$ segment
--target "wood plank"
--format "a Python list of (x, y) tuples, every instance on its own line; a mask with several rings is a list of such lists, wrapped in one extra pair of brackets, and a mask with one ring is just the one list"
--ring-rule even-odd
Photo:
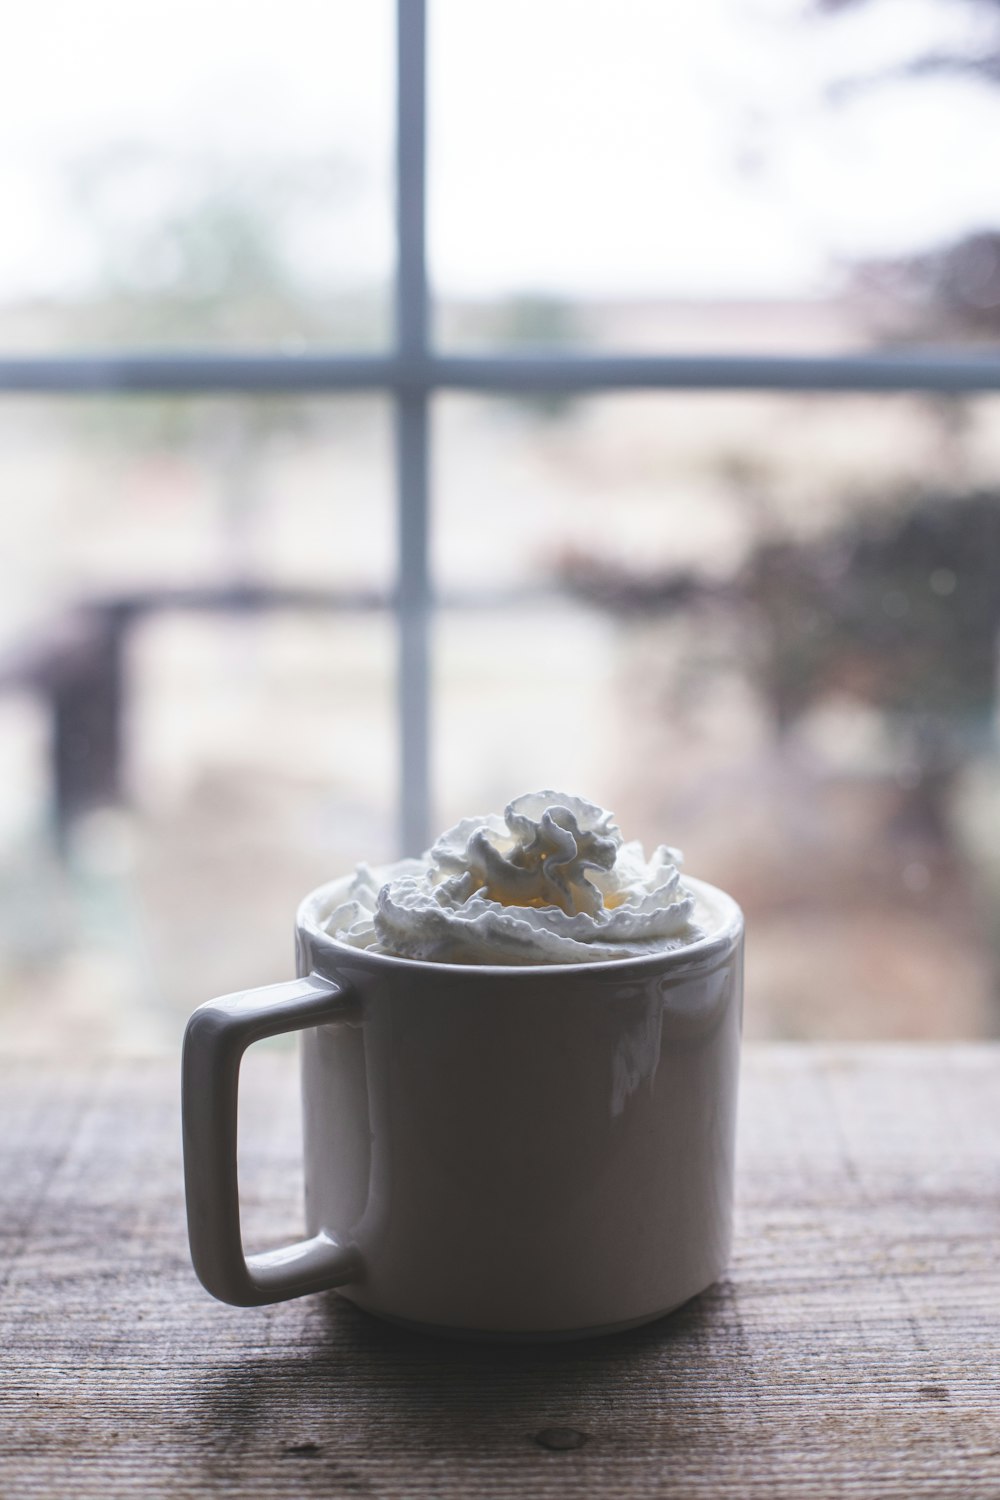
[[(175, 1062), (120, 1063), (84, 1068), (13, 1062), (0, 1070), (0, 1493), (6, 1496), (253, 1496), (625, 1497), (998, 1496), (1000, 1488), (1000, 1047), (838, 1049), (748, 1048), (744, 1074), (737, 1248), (728, 1278), (669, 1320), (608, 1340), (531, 1348), (450, 1343), (406, 1334), (367, 1317), (330, 1294), (257, 1311), (213, 1304), (192, 1278), (184, 1237)], [(288, 1054), (253, 1059), (244, 1156), (247, 1235), (256, 1245), (297, 1231), (300, 1182), (294, 1060)]]

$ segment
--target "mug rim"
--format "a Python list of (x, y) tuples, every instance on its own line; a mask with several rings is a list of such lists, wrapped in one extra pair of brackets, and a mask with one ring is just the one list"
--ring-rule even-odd
[(313, 954), (326, 953), (329, 957), (382, 968), (507, 979), (547, 975), (596, 974), (680, 968), (722, 957), (736, 947), (746, 930), (742, 908), (729, 893), (703, 880), (685, 876), (683, 882), (697, 894), (707, 895), (710, 907), (719, 906), (719, 920), (711, 930), (692, 942), (658, 952), (574, 963), (507, 964), (457, 963), (379, 953), (349, 944), (333, 936), (320, 925), (319, 913), (326, 896), (351, 876), (343, 874), (313, 889), (300, 901), (296, 915), (296, 932), (307, 938)]

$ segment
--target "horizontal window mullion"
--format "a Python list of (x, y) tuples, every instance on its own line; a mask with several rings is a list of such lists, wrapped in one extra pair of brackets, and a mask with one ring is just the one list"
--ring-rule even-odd
[(335, 356), (240, 354), (222, 355), (195, 353), (110, 354), (39, 357), (0, 357), (0, 393), (96, 394), (301, 393), (336, 390), (359, 391), (385, 389), (399, 379), (392, 360), (382, 356)]
[(435, 360), (435, 385), (444, 389), (519, 393), (536, 391), (569, 392), (640, 390), (838, 392), (967, 392), (1000, 390), (1000, 356), (971, 356), (957, 353), (928, 351), (920, 354), (786, 357), (765, 355), (659, 356), (438, 356)]
[(171, 394), (274, 393), (297, 394), (360, 391), (475, 391), (499, 393), (544, 392), (583, 393), (622, 390), (759, 391), (871, 393), (912, 392), (970, 393), (1000, 391), (1000, 355), (973, 355), (949, 350), (828, 356), (682, 355), (649, 356), (550, 354), (528, 355), (312, 355), (165, 353), (0, 358), (0, 394)]

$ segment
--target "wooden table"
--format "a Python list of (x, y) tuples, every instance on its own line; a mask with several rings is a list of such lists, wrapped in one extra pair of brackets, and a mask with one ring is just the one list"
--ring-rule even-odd
[[(0, 1287), (0, 1493), (4, 1496), (276, 1496), (607, 1497), (949, 1496), (1000, 1497), (1000, 1047), (748, 1048), (744, 1072), (737, 1246), (728, 1278), (664, 1322), (599, 1342), (535, 1347), (466, 1345), (410, 1335), (366, 1317), (331, 1293), (252, 1312), (216, 1305), (198, 1286), (188, 1265), (180, 1180), (175, 1061), (55, 1066), (11, 1062), (0, 1069)], [(254, 1245), (286, 1237), (299, 1226), (298, 1129), (294, 1057), (275, 1053), (248, 1063), (244, 1180), (248, 1237)]]

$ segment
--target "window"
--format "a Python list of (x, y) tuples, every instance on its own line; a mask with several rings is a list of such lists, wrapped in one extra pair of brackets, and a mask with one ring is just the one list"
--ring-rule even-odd
[[(10, 657), (6, 712), (19, 747), (10, 753), (34, 764), (54, 723), (51, 764), (63, 800), (88, 797), (87, 751), (72, 744), (117, 732), (126, 662), (140, 697), (153, 672), (165, 686), (143, 742), (137, 746), (148, 779), (158, 764), (157, 737), (177, 730), (169, 711), (170, 675), (207, 669), (207, 651), (230, 654), (238, 678), (239, 641), (227, 639), (227, 621), (274, 619), (278, 634), (265, 645), (277, 681), (316, 647), (296, 638), (296, 619), (304, 608), (347, 628), (374, 729), (366, 742), (394, 746), (398, 830), (383, 828), (371, 857), (421, 849), (446, 810), (486, 787), (500, 794), (505, 775), (520, 775), (518, 756), (504, 757), (502, 722), (490, 723), (481, 752), (461, 722), (470, 709), (457, 683), (490, 698), (489, 670), (504, 675), (524, 661), (524, 723), (507, 729), (520, 744), (532, 723), (559, 732), (559, 714), (546, 719), (546, 673), (569, 673), (576, 717), (564, 727), (577, 747), (566, 769), (583, 781), (594, 767), (593, 746), (613, 731), (604, 694), (615, 695), (607, 632), (590, 630), (590, 608), (614, 586), (616, 571), (651, 559), (643, 545), (643, 516), (684, 447), (696, 448), (698, 423), (712, 404), (734, 431), (730, 479), (720, 478), (717, 494), (691, 486), (692, 504), (726, 506), (719, 493), (737, 480), (752, 495), (755, 476), (738, 465), (768, 448), (794, 468), (792, 448), (806, 427), (818, 447), (836, 447), (838, 431), (870, 431), (872, 463), (880, 451), (912, 452), (931, 398), (977, 397), (980, 414), (993, 413), (986, 394), (1000, 389), (1000, 358), (972, 349), (866, 348), (862, 338), (825, 350), (825, 324), (819, 312), (807, 328), (732, 308), (730, 342), (701, 336), (682, 307), (659, 319), (608, 306), (600, 321), (586, 263), (573, 280), (573, 306), (551, 293), (498, 309), (462, 287), (461, 259), (485, 256), (492, 215), (517, 218), (516, 255), (535, 217), (545, 211), (544, 188), (576, 139), (570, 131), (554, 143), (541, 140), (541, 172), (526, 169), (522, 196), (490, 186), (490, 157), (471, 186), (466, 240), (456, 237), (459, 216), (447, 213), (433, 245), (452, 295), (433, 307), (428, 276), (428, 117), (457, 151), (459, 122), (448, 112), (478, 92), (454, 88), (455, 50), (468, 57), (474, 44), (470, 11), (447, 0), (432, 8), (442, 100), (428, 113), (426, 0), (397, 0), (395, 154), (396, 264), (390, 295), (387, 212), (359, 192), (322, 153), (269, 161), (232, 145), (226, 127), (226, 98), (219, 99), (211, 151), (201, 152), (194, 186), (161, 149), (113, 157), (81, 167), (102, 246), (81, 246), (67, 275), (85, 276), (95, 257), (133, 312), (97, 347), (84, 320), (70, 338), (54, 339), (44, 319), (9, 321), (0, 364), (1, 418), (15, 443), (34, 443), (30, 503), (35, 510), (43, 556), (46, 504), (71, 479), (93, 511), (93, 546), (76, 550), (73, 574), (56, 580), (68, 608), (82, 593), (105, 601), (87, 618), (88, 649), (98, 664), (85, 676), (84, 705), (51, 684), (37, 664)], [(466, 551), (453, 537), (462, 506), (484, 505), (475, 470), (456, 468), (454, 434), (495, 474), (494, 464), (510, 464), (508, 491), (545, 483), (544, 418), (571, 400), (583, 417), (559, 438), (580, 479), (593, 457), (587, 451), (610, 411), (628, 430), (627, 408), (648, 418), (636, 442), (649, 444), (648, 432), (667, 434), (660, 459), (632, 480), (634, 502), (619, 528), (587, 501), (586, 484), (566, 485), (572, 523), (545, 543), (546, 566), (568, 582), (572, 602), (541, 604), (518, 552), (486, 542), (488, 527)], [(115, 548), (135, 518), (115, 499), (121, 461), (80, 457), (51, 439), (56, 406), (72, 405), (73, 420), (89, 434), (110, 423), (122, 435), (146, 422), (175, 421), (179, 452), (191, 433), (211, 429), (180, 502), (169, 475), (143, 473), (147, 528), (162, 511), (162, 544), (151, 547), (145, 598), (128, 594), (115, 576)], [(198, 512), (199, 478), (214, 443), (241, 479), (235, 505), (250, 505), (238, 544), (248, 550), (239, 587), (222, 588), (211, 564), (211, 525)], [(336, 77), (308, 68), (298, 107), (311, 139), (321, 141), (339, 90), (367, 68), (365, 94), (387, 87), (388, 14), (368, 31), (370, 57), (331, 52)], [(704, 638), (682, 621), (647, 627), (627, 647), (637, 691), (650, 691), (662, 654), (693, 652)], [(136, 50), (171, 43), (185, 58), (192, 98), (200, 84), (192, 10), (170, 6)], [(338, 263), (341, 293), (327, 300), (325, 317), (305, 321), (283, 270), (290, 256), (302, 277), (322, 280), (324, 253)], [(143, 288), (158, 275), (191, 277), (184, 313), (158, 329)], [(668, 185), (676, 224), (687, 236), (693, 276), (703, 208), (694, 179)], [(201, 245), (190, 196), (216, 213), (229, 213), (233, 253), (226, 267), (213, 266), (211, 235)], [(157, 112), (177, 102), (139, 97), (135, 68), (107, 109), (143, 119), (155, 147)], [(552, 8), (561, 21), (543, 21), (525, 4), (503, 13), (501, 54), (535, 26), (568, 24), (566, 6)], [(482, 413), (529, 404), (544, 425), (506, 441)], [(588, 120), (612, 204), (617, 121)], [(345, 777), (373, 771), (356, 723), (340, 722)], [(542, 117), (532, 116), (545, 69), (529, 71), (536, 93), (524, 99), (511, 124), (523, 153)], [(432, 690), (441, 660), (450, 663), (440, 711), (450, 727), (437, 758), (431, 752)], [(121, 830), (95, 825), (87, 869), (113, 868)], [(502, 107), (502, 71), (479, 48), (483, 110)], [(736, 220), (746, 243), (758, 246), (767, 226), (756, 222), (753, 192), (741, 200)], [(587, 187), (578, 173), (566, 185), (570, 234), (578, 236)], [(254, 266), (245, 298), (219, 302), (219, 277)], [(610, 29), (604, 66), (621, 71), (627, 61), (610, 44), (617, 11), (597, 5), (592, 24)], [(297, 0), (284, 24), (305, 35), (327, 9)], [(659, 102), (645, 73), (638, 129), (656, 128)], [(389, 144), (389, 132), (373, 112), (370, 139), (376, 179)], [(917, 856), (904, 861), (904, 881), (917, 888), (936, 877)], [(844, 710), (838, 742), (878, 732)], [(531, 525), (530, 497), (503, 512), (503, 526)], [(151, 198), (172, 234), (146, 232), (143, 209)], [(42, 626), (24, 601), (6, 638), (24, 638), (23, 625)], [(217, 620), (212, 644), (189, 635), (192, 616)], [(68, 68), (82, 37), (65, 36), (57, 66)], [(336, 719), (337, 673), (326, 676), (327, 717)], [(115, 257), (116, 237), (128, 220), (132, 258)], [(245, 174), (264, 171), (251, 205), (240, 190)], [(339, 231), (325, 224), (315, 204), (339, 204)], [(714, 15), (724, 77), (736, 66)], [(668, 737), (644, 741), (644, 754), (674, 755)], [(356, 553), (345, 582), (337, 579), (338, 548)], [(639, 6), (647, 25), (668, 26), (662, 7)], [(722, 719), (705, 741), (709, 764), (725, 735)], [(364, 526), (337, 525), (337, 515), (364, 506)], [(705, 779), (687, 787), (694, 808), (710, 793)], [(269, 202), (286, 241), (276, 248), (266, 214)], [(462, 774), (466, 758), (481, 753), (481, 779)], [(282, 507), (295, 495), (296, 527), (282, 526)], [(108, 699), (102, 728), (93, 717), (101, 683)], [(39, 255), (37, 298), (44, 302), (47, 255)], [(723, 256), (713, 274), (732, 277), (736, 258)], [(802, 1020), (789, 1012), (774, 1024), (793, 1033)], [(399, 560), (395, 577), (387, 575), (390, 534)], [(250, 18), (250, 66), (262, 48)], [(212, 735), (212, 710), (199, 714), (200, 734)], [(30, 105), (40, 136), (46, 123), (37, 99)], [(311, 720), (300, 699), (296, 722), (306, 734)], [(244, 703), (245, 735), (254, 738), (253, 710)], [(605, 490), (621, 487), (621, 473), (605, 473)], [(592, 573), (595, 556), (609, 563), (608, 576)], [(802, 178), (802, 153), (784, 169)], [(570, 88), (581, 111), (585, 104), (579, 79)], [(668, 232), (654, 216), (647, 227), (652, 236)], [(733, 625), (718, 622), (717, 650)], [(328, 475), (329, 508), (320, 496)]]

